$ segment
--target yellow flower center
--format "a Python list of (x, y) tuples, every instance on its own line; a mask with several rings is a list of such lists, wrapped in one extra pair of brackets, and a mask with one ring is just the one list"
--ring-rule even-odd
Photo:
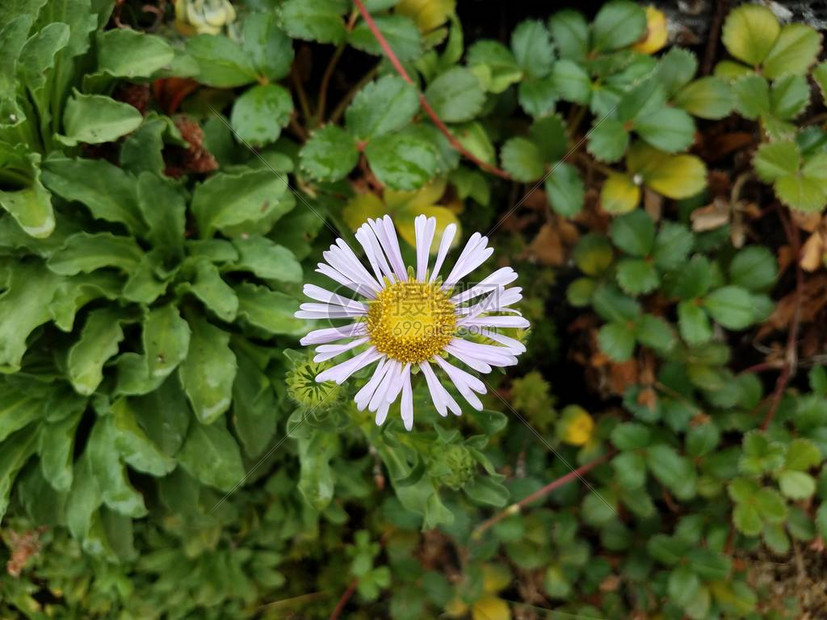
[(435, 284), (412, 281), (391, 283), (369, 304), (367, 316), (367, 331), (371, 342), (378, 351), (397, 361), (415, 364), (432, 358), (440, 353), (453, 337), (456, 325), (455, 307), (446, 294)]

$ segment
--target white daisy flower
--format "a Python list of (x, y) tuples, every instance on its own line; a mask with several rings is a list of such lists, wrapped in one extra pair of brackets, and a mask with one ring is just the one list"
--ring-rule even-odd
[(351, 351), (357, 354), (315, 376), (317, 382), (334, 381), (339, 385), (362, 368), (376, 364), (372, 377), (354, 396), (358, 409), (375, 412), (378, 426), (384, 423), (391, 405), (401, 396), (401, 416), (406, 430), (413, 428), (412, 376), (422, 373), (438, 414), (461, 414), (460, 406), (443, 385), (440, 378), (450, 380), (466, 401), (477, 410), (483, 409), (478, 394), (486, 393), (484, 382), (456, 365), (457, 361), (481, 373), (517, 363), (517, 356), (526, 350), (520, 342), (497, 331), (501, 328), (527, 328), (530, 323), (511, 307), (522, 298), (520, 287), (507, 288), (518, 276), (510, 267), (501, 268), (469, 288), (458, 287), (459, 281), (483, 264), (493, 254), (486, 237), (474, 232), (446, 277), (441, 280), (440, 272), (457, 230), (453, 223), (444, 229), (434, 264), (429, 269), (429, 256), (436, 230), (436, 219), (420, 215), (415, 220), (416, 248), (416, 270), (405, 266), (393, 222), (389, 216), (364, 223), (356, 233), (370, 266), (369, 271), (341, 238), (323, 254), (325, 261), (316, 270), (364, 299), (356, 300), (308, 283), (303, 292), (317, 303), (303, 303), (295, 317), (309, 319), (350, 319), (349, 324), (312, 331), (300, 341), (304, 346), (317, 345), (314, 362), (326, 361)]

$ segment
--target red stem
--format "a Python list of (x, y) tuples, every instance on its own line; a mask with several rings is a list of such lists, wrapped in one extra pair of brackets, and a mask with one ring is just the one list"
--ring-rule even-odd
[(330, 617), (330, 620), (337, 620), (343, 611), (348, 601), (356, 590), (358, 583), (358, 579), (352, 581), (339, 600)]
[[(439, 118), (422, 93), (418, 93), (421, 106), (437, 127), (446, 137), (453, 148), (481, 168), (490, 173), (505, 179), (511, 179), (509, 173), (479, 159), (465, 148), (451, 132), (444, 122)], [(385, 38), (376, 25), (373, 19), (361, 0), (352, 0), (379, 44), (383, 52), (399, 75), (410, 84), (416, 86)]]
[(528, 504), (544, 497), (553, 491), (576, 479), (609, 460), (616, 452), (611, 451), (556, 479), (550, 483), (527, 496), (518, 502), (509, 506), (504, 510), (485, 521), (481, 525), (476, 528), (472, 534), (472, 538), (478, 538), (488, 529), (500, 521), (511, 515), (518, 514)]

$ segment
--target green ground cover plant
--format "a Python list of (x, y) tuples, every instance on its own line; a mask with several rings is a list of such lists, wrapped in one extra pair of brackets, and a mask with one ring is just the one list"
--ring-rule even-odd
[[(589, 16), (567, 8), (483, 32), (453, 0), (182, 0), (173, 3), (96, 0), (17, 0), (0, 6), (0, 531), (6, 571), (0, 578), (0, 616), (37, 618), (545, 618), (558, 613), (581, 618), (792, 618), (826, 613), (824, 546), (827, 532), (827, 150), (824, 107), (827, 85), (821, 33), (805, 23), (784, 21), (761, 3), (733, 6), (696, 49), (667, 44), (664, 13), (627, 0), (598, 3)], [(497, 250), (477, 281), (502, 266), (515, 268), (531, 328), (507, 332), (527, 347), (517, 366), (490, 374), (483, 410), (440, 418), (422, 381), (414, 384), (414, 430), (406, 431), (395, 407), (382, 427), (352, 401), (371, 374), (362, 370), (342, 386), (314, 380), (327, 367), (298, 342), (314, 325), (296, 317), (305, 283), (328, 285), (314, 269), (337, 236), (356, 247), (354, 232), (366, 219), (390, 215), (409, 263), (415, 258), (415, 218), (422, 214), (458, 228), (458, 244), (479, 230)], [(768, 568), (784, 562), (799, 567), (790, 579)]]

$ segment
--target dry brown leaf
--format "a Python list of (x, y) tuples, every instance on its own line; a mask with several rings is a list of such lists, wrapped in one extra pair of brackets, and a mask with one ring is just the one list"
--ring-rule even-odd
[(813, 272), (824, 266), (825, 254), (827, 254), (827, 235), (819, 230), (812, 234), (803, 245), (801, 249), (800, 262), (802, 269), (809, 272)]
[(757, 337), (759, 340), (775, 330), (786, 329), (794, 317), (796, 310), (800, 305), (800, 323), (808, 323), (813, 321), (827, 305), (827, 275), (820, 274), (808, 279), (802, 289), (800, 304), (797, 298), (796, 290), (791, 292), (779, 301), (773, 313), (759, 331)]

